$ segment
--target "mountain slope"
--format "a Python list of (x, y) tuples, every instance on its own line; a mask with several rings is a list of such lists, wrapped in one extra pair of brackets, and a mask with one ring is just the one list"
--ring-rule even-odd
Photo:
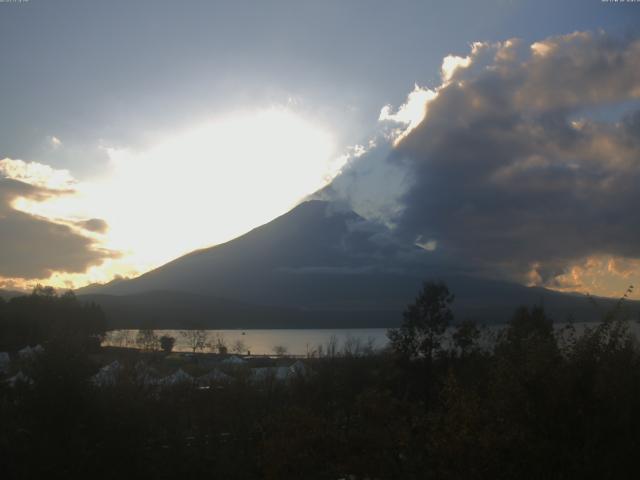
[[(283, 305), (310, 308), (346, 308), (366, 305), (381, 307), (388, 301), (392, 302), (400, 292), (413, 291), (419, 283), (421, 276), (411, 263), (399, 261), (399, 257), (419, 254), (419, 248), (412, 246), (407, 247), (392, 243), (384, 229), (370, 224), (352, 212), (331, 212), (329, 203), (312, 201), (302, 204), (288, 213), (230, 242), (210, 248), (193, 252), (132, 280), (119, 282), (91, 292), (120, 295), (162, 290), (172, 290), (208, 295), (264, 305)], [(407, 299), (406, 292), (402, 297), (403, 301)], [(90, 293), (81, 289), (78, 293)], [(370, 295), (377, 291), (375, 298)]]
[[(594, 320), (600, 315), (582, 295), (569, 295), (538, 288), (530, 288), (510, 283), (466, 276), (443, 270), (434, 253), (400, 242), (385, 228), (367, 221), (350, 211), (336, 210), (332, 204), (319, 201), (304, 202), (286, 214), (227, 243), (193, 252), (132, 280), (120, 280), (99, 288), (92, 287), (77, 292), (103, 305), (111, 319), (128, 323), (146, 321), (178, 328), (191, 322), (218, 328), (283, 327), (389, 326), (399, 323), (404, 307), (413, 299), (424, 279), (442, 279), (456, 295), (455, 309), (458, 318), (472, 318), (484, 322), (505, 322), (518, 305), (543, 304), (559, 321), (571, 314), (583, 321)], [(604, 309), (612, 304), (610, 300), (603, 300)]]

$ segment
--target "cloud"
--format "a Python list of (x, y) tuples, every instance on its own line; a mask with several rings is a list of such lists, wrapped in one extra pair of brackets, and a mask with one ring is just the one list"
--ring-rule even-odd
[[(602, 33), (580, 33), (539, 41), (525, 59), (501, 54), (504, 44), (476, 46), (470, 56), (470, 65), (463, 71), (455, 70), (449, 83), (430, 104), (428, 116), (397, 147), (397, 154), (408, 162), (415, 182), (403, 198), (405, 208), (398, 223), (405, 233), (434, 239), (452, 255), (465, 257), (482, 269), (520, 277), (530, 275), (533, 264), (539, 280), (544, 283), (563, 273), (569, 263), (599, 252), (640, 258), (640, 225), (633, 220), (640, 195), (637, 185), (640, 178), (640, 113), (636, 112), (613, 124), (585, 119), (577, 123), (571, 118), (587, 107), (638, 98), (640, 94), (640, 41), (617, 41)], [(493, 50), (492, 61), (481, 63), (481, 54)]]
[[(341, 193), (343, 198), (356, 197), (355, 205), (377, 195), (373, 183), (358, 186), (358, 177), (376, 177), (375, 171), (389, 170), (406, 179), (393, 190), (387, 187), (384, 172), (379, 183), (385, 196), (394, 198), (397, 204), (387, 222), (397, 226), (396, 233), (436, 250), (448, 262), (467, 265), (474, 272), (550, 286), (567, 280), (572, 268), (595, 256), (622, 258), (629, 262), (640, 257), (640, 223), (636, 222), (640, 193), (640, 111), (632, 111), (616, 121), (597, 119), (590, 112), (617, 104), (631, 108), (640, 95), (640, 40), (614, 38), (602, 32), (581, 32), (546, 39), (527, 47), (514, 39), (497, 43), (474, 43), (467, 57), (448, 56), (443, 65), (443, 83), (432, 90), (435, 94), (423, 103), (424, 119), (402, 132), (381, 157), (372, 150), (344, 169), (347, 177), (334, 180), (335, 191), (359, 191), (358, 195)], [(390, 107), (383, 111), (382, 120), (390, 118)], [(616, 271), (628, 271), (617, 263)]]
[(53, 149), (56, 149), (62, 146), (62, 142), (58, 137), (54, 136), (50, 136), (49, 139), (50, 144)]
[(67, 172), (54, 170), (47, 166), (18, 160), (5, 159), (0, 162), (0, 246), (0, 276), (17, 279), (39, 279), (46, 278), (54, 272), (83, 272), (89, 267), (101, 263), (104, 259), (114, 257), (113, 253), (96, 247), (93, 240), (77, 233), (70, 226), (39, 216), (18, 210), (14, 206), (15, 201), (19, 199), (41, 202), (71, 193), (68, 189), (55, 189), (50, 186), (58, 186), (70, 187), (72, 179)]
[(637, 285), (640, 280), (640, 260), (636, 259), (618, 257), (607, 255), (593, 255), (585, 258), (568, 266), (562, 274), (553, 278), (547, 285), (555, 289), (565, 291), (584, 291), (601, 295), (615, 297), (620, 297), (626, 292), (630, 285)]
[[(144, 147), (102, 145), (108, 161), (106, 173), (76, 181), (68, 171), (53, 169), (45, 165), (9, 159), (0, 162), (0, 175), (37, 187), (57, 191), (42, 198), (17, 196), (9, 200), (13, 210), (66, 228), (85, 243), (79, 250), (89, 251), (98, 258), (110, 258), (108, 250), (122, 253), (116, 260), (110, 260), (76, 274), (60, 274), (56, 270), (47, 281), (61, 284), (70, 281), (76, 286), (98, 281), (108, 281), (115, 274), (132, 275), (150, 270), (191, 251), (229, 240), (288, 211), (309, 193), (329, 183), (342, 167), (343, 160), (334, 156), (334, 140), (331, 132), (308, 117), (289, 108), (275, 107), (232, 112), (204, 120), (187, 128), (149, 137), (149, 144)], [(62, 145), (58, 153), (73, 154), (68, 145)], [(80, 268), (75, 264), (71, 271), (78, 272)]]
[(102, 219), (96, 218), (92, 218), (85, 220), (75, 222), (75, 225), (87, 231), (95, 233), (103, 234), (108, 231), (109, 227), (106, 221)]
[(353, 210), (364, 218), (385, 224), (392, 228), (394, 219), (398, 217), (402, 208), (401, 196), (411, 183), (408, 172), (403, 166), (389, 161), (393, 151), (394, 136), (388, 136), (394, 132), (396, 136), (402, 133), (396, 131), (382, 133), (366, 147), (359, 146), (354, 150), (358, 153), (350, 152), (345, 156), (345, 165), (338, 176), (326, 187), (312, 196), (314, 198), (340, 203)]
[(453, 55), (447, 55), (443, 60), (441, 71), (441, 75), (444, 82), (449, 82), (458, 68), (465, 68), (469, 66), (471, 62), (471, 56), (461, 57)]
[(35, 162), (26, 162), (22, 160), (17, 160), (5, 158), (0, 161), (0, 176), (38, 187), (43, 187), (48, 189), (67, 190), (72, 189), (76, 182), (71, 175), (68, 170), (54, 169), (47, 165)]
[(382, 108), (379, 117), (379, 121), (390, 121), (404, 125), (397, 133), (394, 140), (396, 143), (406, 136), (412, 130), (426, 117), (428, 103), (437, 96), (437, 92), (433, 90), (415, 85), (414, 89), (408, 96), (406, 103), (399, 107), (395, 113), (392, 113), (392, 108), (389, 104)]

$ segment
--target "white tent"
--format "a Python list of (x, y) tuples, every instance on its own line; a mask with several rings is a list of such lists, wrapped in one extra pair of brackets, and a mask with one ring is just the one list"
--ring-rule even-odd
[(11, 362), (9, 354), (6, 352), (0, 352), (0, 372), (5, 373), (9, 371), (10, 364)]
[(22, 349), (18, 351), (18, 355), (21, 360), (32, 360), (36, 358), (40, 354), (44, 353), (44, 349), (41, 345), (37, 345), (34, 347), (27, 346)]
[(164, 378), (160, 382), (161, 384), (167, 386), (193, 382), (193, 377), (179, 368), (177, 371), (170, 375)]
[(8, 385), (13, 388), (14, 387), (18, 384), (22, 384), (31, 385), (34, 383), (32, 379), (26, 375), (21, 371), (20, 370), (17, 374), (7, 380)]
[(215, 369), (199, 377), (196, 380), (199, 385), (207, 385), (214, 382), (223, 382), (228, 381), (232, 378), (230, 376), (216, 369)]
[(305, 376), (308, 374), (308, 369), (305, 365), (301, 360), (298, 360), (292, 364), (289, 368), (290, 374), (294, 375), (298, 375)]
[(103, 367), (90, 379), (92, 383), (99, 387), (112, 386), (116, 384), (119, 374), (122, 368), (121, 364), (117, 360)]
[(27, 346), (18, 351), (18, 355), (21, 360), (30, 360), (35, 357), (36, 353), (34, 351), (30, 346)]

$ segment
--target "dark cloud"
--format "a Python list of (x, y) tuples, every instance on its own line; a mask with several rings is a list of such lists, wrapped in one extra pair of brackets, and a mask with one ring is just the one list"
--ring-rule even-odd
[[(436, 240), (440, 248), (453, 258), (462, 258), (482, 270), (523, 277), (534, 268), (543, 281), (550, 281), (571, 263), (590, 255), (609, 254), (635, 258), (640, 257), (640, 225), (637, 221), (637, 207), (640, 197), (640, 139), (638, 132), (640, 113), (636, 112), (620, 122), (605, 123), (579, 118), (586, 108), (640, 97), (640, 41), (623, 41), (612, 39), (603, 33), (579, 33), (535, 43), (526, 59), (507, 51), (512, 45), (487, 45), (477, 48), (469, 68), (457, 70), (452, 79), (429, 105), (426, 119), (397, 146), (394, 155), (410, 165), (414, 183), (403, 198), (404, 210), (398, 221), (402, 233)], [(492, 51), (492, 61), (482, 64), (480, 58), (485, 56)]]
[[(553, 37), (527, 48), (515, 41), (493, 44), (474, 44), (467, 66), (454, 70), (449, 81), (440, 86), (436, 98), (427, 104), (426, 118), (391, 150), (384, 162), (406, 172), (405, 189), (399, 193), (399, 205), (389, 223), (397, 225), (397, 234), (436, 247), (441, 260), (452, 265), (463, 265), (479, 273), (550, 284), (573, 263), (597, 254), (630, 258), (640, 258), (640, 225), (637, 212), (640, 196), (640, 110), (617, 121), (597, 121), (589, 113), (594, 107), (606, 109), (615, 102), (631, 102), (640, 97), (640, 41), (615, 39), (601, 32)], [(336, 192), (363, 190), (357, 181), (368, 161), (366, 155), (333, 184)], [(379, 158), (374, 157), (369, 165), (380, 164)], [(371, 188), (368, 195), (373, 198), (377, 193)]]
[(91, 232), (100, 233), (106, 233), (109, 229), (107, 222), (101, 219), (96, 218), (92, 218), (87, 220), (76, 222), (76, 225), (83, 229)]
[(47, 219), (16, 210), (11, 205), (12, 201), (18, 197), (23, 197), (35, 200), (44, 200), (65, 192), (31, 185), (12, 179), (0, 178), (0, 276), (30, 279), (48, 277), (53, 271), (76, 272), (83, 272), (90, 266), (99, 264), (103, 259), (113, 256), (113, 253), (95, 247), (92, 240), (76, 233), (70, 227), (52, 222)]

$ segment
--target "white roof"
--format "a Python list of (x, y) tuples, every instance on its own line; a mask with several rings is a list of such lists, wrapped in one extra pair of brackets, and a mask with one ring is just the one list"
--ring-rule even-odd
[(161, 384), (166, 385), (175, 385), (181, 383), (187, 383), (193, 381), (193, 377), (179, 368), (177, 371), (161, 380)]
[(122, 368), (119, 362), (117, 360), (101, 368), (95, 375), (90, 378), (91, 382), (98, 386), (113, 386), (116, 384), (121, 368)]
[(307, 368), (303, 362), (299, 360), (298, 360), (292, 364), (289, 368), (291, 374), (295, 374), (304, 375), (306, 374), (308, 369)]
[(30, 359), (44, 352), (44, 348), (40, 345), (37, 345), (34, 347), (27, 346), (18, 351), (18, 354), (21, 359)]
[(0, 352), (0, 371), (5, 373), (8, 372), (10, 363), (11, 363), (9, 354), (6, 352)]
[(33, 380), (22, 372), (23, 371), (19, 371), (17, 374), (7, 380), (7, 383), (11, 386), (9, 387), (14, 387), (19, 383), (24, 383), (28, 385), (32, 385), (33, 384)]
[(29, 358), (33, 356), (34, 355), (34, 351), (30, 346), (26, 346), (18, 351), (18, 354), (20, 358)]

